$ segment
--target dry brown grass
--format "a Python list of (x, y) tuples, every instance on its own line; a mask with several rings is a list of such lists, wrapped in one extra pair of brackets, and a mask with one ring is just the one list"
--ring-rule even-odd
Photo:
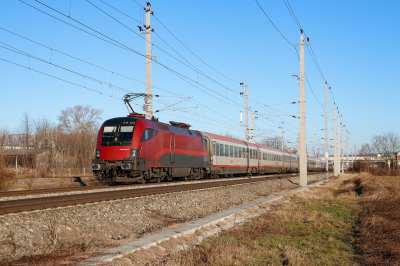
[(259, 208), (268, 207), (268, 213), (252, 220), (243, 226), (224, 231), (217, 237), (213, 237), (205, 241), (197, 247), (192, 248), (185, 252), (179, 253), (173, 252), (154, 265), (308, 265), (356, 265), (354, 258), (354, 251), (352, 247), (353, 235), (353, 227), (356, 221), (359, 197), (355, 190), (358, 186), (355, 181), (357, 175), (343, 175), (325, 185), (297, 193), (290, 200), (286, 200), (279, 204), (262, 204)]
[(361, 254), (360, 258), (361, 264), (374, 265), (400, 265), (400, 179), (389, 179), (389, 183), (385, 181), (389, 178), (370, 178), (364, 185), (363, 190), (365, 194), (361, 212), (359, 218), (359, 225), (358, 230), (360, 235), (358, 243), (358, 247)]

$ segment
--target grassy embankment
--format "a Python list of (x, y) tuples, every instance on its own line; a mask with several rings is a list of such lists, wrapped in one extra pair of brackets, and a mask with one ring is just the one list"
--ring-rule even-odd
[(345, 175), (322, 186), (296, 194), (283, 204), (273, 206), (263, 215), (252, 220), (241, 227), (224, 232), (218, 236), (205, 241), (197, 247), (185, 252), (169, 254), (160, 264), (165, 265), (316, 265), (395, 265), (399, 264), (400, 245), (399, 219), (400, 211), (399, 197), (400, 187), (399, 177), (372, 177), (366, 173), (358, 175)]

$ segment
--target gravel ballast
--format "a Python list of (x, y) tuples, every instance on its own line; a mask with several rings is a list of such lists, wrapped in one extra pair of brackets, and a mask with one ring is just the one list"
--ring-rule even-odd
[[(198, 190), (118, 200), (37, 211), (6, 215), (0, 216), (0, 239), (1, 259), (17, 259), (25, 255), (29, 256), (48, 253), (54, 250), (73, 250), (77, 252), (98, 251), (108, 247), (117, 246), (147, 234), (160, 231), (172, 226), (201, 218), (251, 202), (269, 195), (298, 187), (299, 181), (298, 176), (287, 179), (268, 180), (260, 182)], [(307, 176), (309, 183), (325, 179), (325, 174)]]

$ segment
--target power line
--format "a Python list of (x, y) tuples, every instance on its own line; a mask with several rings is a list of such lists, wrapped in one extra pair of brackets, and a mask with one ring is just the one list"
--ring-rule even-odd
[(0, 46), (0, 48), (6, 49), (15, 53), (17, 53), (28, 57), (39, 61), (45, 63), (49, 64), (55, 67), (60, 68), (64, 70), (80, 76), (86, 79), (94, 81), (101, 84), (106, 85), (111, 88), (114, 88), (121, 91), (126, 92), (132, 92), (127, 90), (111, 84), (97, 79), (66, 68), (55, 64), (51, 62), (45, 60), (41, 58), (28, 54), (28, 53), (14, 47), (6, 44), (6, 45), (11, 47), (14, 49), (19, 50), (17, 51), (13, 50), (6, 47)]
[[(193, 66), (193, 67), (188, 65), (169, 53), (160, 47), (153, 43), (150, 43), (154, 46), (184, 65), (189, 68), (205, 77), (226, 89), (230, 90), (236, 93), (238, 93), (223, 85), (197, 69), (197, 68)], [(114, 20), (121, 25), (144, 40), (148, 42), (145, 38), (136, 32), (132, 30), (132, 29), (109, 14), (88, 0), (85, 1), (87, 2), (109, 17)], [(38, 0), (34, 0), (36, 1), (40, 3)], [(121, 13), (125, 15), (125, 13), (121, 12)], [(188, 62), (185, 58), (184, 60)], [(179, 53), (178, 54), (183, 58)], [(117, 10), (116, 8), (113, 9)], [(127, 17), (131, 18), (130, 16)], [(191, 65), (193, 64), (188, 63)]]
[[(326, 82), (325, 76), (324, 75), (320, 67), (314, 52), (311, 44), (308, 46), (307, 47), (310, 53), (312, 59), (318, 71), (325, 82)], [(283, 1), (288, 9), (293, 19), (299, 28), (302, 29), (302, 27), (296, 15), (289, 2), (289, 0), (283, 0)], [(330, 90), (330, 95), (333, 101), (336, 102), (334, 98), (332, 90)], [(307, 38), (307, 35), (305, 31), (304, 31), (305, 34)]]
[[(113, 41), (113, 42), (107, 40), (75, 26), (58, 18), (54, 16), (49, 14), (46, 12), (27, 3), (22, 0), (18, 0), (21, 2), (47, 15), (60, 21), (81, 31), (90, 35), (106, 42), (120, 48), (130, 52), (134, 53), (143, 57), (147, 57), (146, 56), (127, 46), (109, 37), (78, 21), (74, 19), (69, 17), (62, 13), (50, 7), (47, 7), (62, 15), (70, 19), (91, 30)], [(150, 59), (154, 62), (167, 69), (173, 73), (181, 76), (192, 81), (194, 81), (193, 80), (178, 72), (164, 65), (158, 61), (153, 59)], [(205, 88), (213, 92), (223, 98), (225, 98), (239, 106), (240, 106), (238, 103), (219, 93), (197, 82), (196, 83)], [(213, 97), (221, 101), (223, 100), (216, 98), (215, 96), (211, 96)]]
[[(9, 33), (24, 39), (51, 50), (67, 56), (90, 65), (94, 66), (98, 68), (109, 72), (132, 80), (140, 83), (145, 84), (146, 83), (131, 78), (113, 71), (106, 69), (102, 67), (89, 62), (83, 60), (50, 47), (40, 43), (32, 40), (20, 35), (0, 27), (0, 29), (5, 31)], [(217, 112), (205, 105), (192, 98), (190, 99), (194, 101), (198, 104), (202, 106), (207, 109), (211, 110), (212, 112), (217, 113), (221, 116), (222, 116), (228, 119), (236, 122), (236, 121), (229, 117), (225, 116), (219, 112)], [(187, 96), (177, 93), (172, 92), (161, 88), (159, 87), (153, 86), (153, 88), (159, 89), (166, 92), (173, 94), (182, 96), (187, 97)], [(11, 46), (7, 44), (3, 43), (4, 44), (22, 52), (23, 52), (25, 56), (30, 54), (28, 54), (28, 53), (18, 49), (18, 48)]]
[(98, 93), (106, 96), (120, 100), (120, 99), (117, 98), (111, 95), (106, 94), (96, 90), (90, 88), (85, 85), (85, 86), (80, 85), (75, 83), (52, 75), (39, 71), (32, 68), (29, 68), (25, 66), (19, 64), (2, 58), (0, 58), (0, 60), (4, 61), (9, 63), (26, 69), (42, 74), (53, 78), (70, 84)]
[(143, 23), (130, 16), (123, 12), (110, 5), (102, 0), (98, 0), (100, 1), (106, 5), (110, 7), (118, 12), (119, 12), (133, 20), (143, 25), (144, 25)]
[(282, 33), (275, 25), (269, 17), (261, 6), (258, 2), (257, 0), (254, 1), (258, 4), (258, 5), (264, 14), (275, 28), (280, 34), (291, 46), (295, 48), (295, 47)]
[(232, 79), (221, 73), (212, 67), (204, 61), (199, 57), (192, 51), (182, 42), (162, 23), (153, 13), (153, 16), (168, 32), (180, 43), (190, 52), (197, 58), (206, 65), (213, 70), (222, 76), (228, 79), (237, 83), (239, 83), (240, 82), (233, 79)]

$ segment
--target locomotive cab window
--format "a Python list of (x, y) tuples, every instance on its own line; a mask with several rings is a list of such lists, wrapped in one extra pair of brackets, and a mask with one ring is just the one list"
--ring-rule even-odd
[(133, 136), (134, 126), (135, 125), (124, 126), (126, 125), (105, 125), (103, 129), (103, 132), (101, 141), (101, 145), (104, 146), (124, 146), (131, 145)]
[(144, 131), (142, 136), (141, 141), (145, 141), (150, 139), (153, 138), (153, 133), (154, 129), (145, 129), (145, 131)]

